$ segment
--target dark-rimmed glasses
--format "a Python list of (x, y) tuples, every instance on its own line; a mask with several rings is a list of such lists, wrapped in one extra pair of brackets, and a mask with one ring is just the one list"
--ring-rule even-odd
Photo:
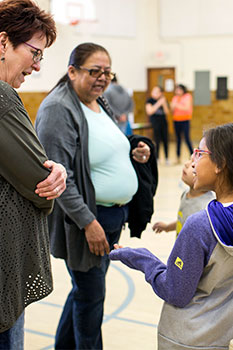
[(104, 74), (106, 79), (109, 80), (110, 80), (114, 79), (116, 74), (110, 71), (104, 70), (99, 68), (95, 68), (89, 69), (84, 67), (78, 66), (76, 68), (81, 70), (85, 70), (89, 72), (90, 76), (97, 79), (103, 74)]
[(193, 157), (194, 161), (197, 161), (201, 158), (202, 154), (211, 154), (211, 152), (207, 150), (204, 150), (196, 148), (193, 150)]
[(33, 55), (33, 59), (34, 63), (38, 63), (39, 62), (43, 59), (43, 55), (42, 50), (37, 48), (32, 45), (27, 43), (28, 42), (24, 42), (24, 44), (33, 49), (35, 51), (32, 51)]

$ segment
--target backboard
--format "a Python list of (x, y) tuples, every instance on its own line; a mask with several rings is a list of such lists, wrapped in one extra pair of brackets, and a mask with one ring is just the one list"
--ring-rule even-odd
[(96, 16), (95, 5), (93, 0), (51, 0), (51, 12), (53, 16), (54, 14), (54, 19), (57, 23), (61, 23), (67, 25), (76, 25), (82, 22), (96, 22)]

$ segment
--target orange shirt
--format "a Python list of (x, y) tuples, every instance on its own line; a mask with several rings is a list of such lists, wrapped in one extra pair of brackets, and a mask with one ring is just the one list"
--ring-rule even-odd
[(184, 105), (188, 104), (189, 107), (185, 110), (178, 107), (175, 107), (173, 111), (173, 120), (176, 121), (183, 121), (190, 120), (192, 117), (192, 110), (193, 112), (192, 103), (192, 95), (189, 93), (187, 93), (181, 96), (177, 96), (177, 95), (172, 98), (172, 102), (178, 103), (182, 105), (182, 104)]

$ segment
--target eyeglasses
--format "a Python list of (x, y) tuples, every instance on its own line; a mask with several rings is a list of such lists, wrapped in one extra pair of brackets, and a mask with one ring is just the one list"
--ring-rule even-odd
[(196, 148), (195, 148), (193, 152), (193, 157), (194, 161), (198, 161), (202, 156), (204, 154), (209, 154), (213, 153), (207, 150), (203, 150)]
[(24, 42), (24, 44), (31, 48), (35, 50), (36, 51), (32, 51), (33, 55), (33, 59), (34, 63), (38, 63), (39, 62), (43, 59), (43, 55), (42, 50), (37, 48), (32, 45), (27, 43), (28, 42)]
[(76, 68), (81, 70), (85, 70), (89, 72), (90, 76), (92, 76), (92, 77), (97, 79), (103, 74), (104, 74), (106, 79), (109, 80), (110, 80), (114, 79), (116, 74), (110, 71), (105, 70), (97, 68), (95, 69), (90, 69), (83, 67), (77, 66)]

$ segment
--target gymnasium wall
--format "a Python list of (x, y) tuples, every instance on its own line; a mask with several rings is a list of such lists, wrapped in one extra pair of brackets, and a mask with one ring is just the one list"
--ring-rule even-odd
[[(57, 40), (51, 48), (45, 50), (41, 71), (27, 78), (20, 91), (49, 91), (66, 71), (69, 55), (72, 49), (81, 42), (90, 41), (96, 42), (106, 47), (111, 54), (113, 71), (117, 72), (120, 82), (126, 87), (138, 91), (144, 91), (147, 87), (147, 67), (176, 67), (176, 81), (187, 85), (190, 90), (194, 89), (194, 71), (210, 71), (210, 89), (215, 90), (218, 76), (228, 76), (228, 88), (233, 91), (233, 66), (232, 62), (233, 56), (233, 32), (227, 31), (225, 20), (231, 16), (233, 4), (231, 0), (188, 0), (134, 0), (135, 8), (134, 13), (129, 13), (127, 17), (134, 16), (134, 29), (130, 35), (124, 35), (119, 30), (119, 35), (108, 33), (107, 29), (104, 34), (98, 33), (87, 24), (81, 31), (79, 26), (75, 27), (58, 24), (58, 35)], [(228, 13), (227, 17), (219, 16), (215, 26), (215, 33), (201, 30), (192, 33), (187, 24), (187, 11), (189, 11), (188, 19), (192, 14), (197, 21), (196, 13), (198, 9), (196, 3), (203, 6), (202, 11), (202, 18), (206, 18), (207, 22), (215, 21), (216, 16), (215, 12), (221, 7), (221, 12)], [(113, 24), (121, 27), (121, 17), (109, 9), (109, 13), (105, 12), (105, 16), (110, 18)], [(179, 25), (180, 33), (175, 27), (179, 24), (174, 22), (176, 16), (173, 10), (172, 19), (167, 19), (169, 7), (172, 11), (174, 6), (180, 18)], [(49, 6), (49, 0), (36, 0), (46, 11)], [(190, 3), (194, 4), (195, 13), (191, 12)], [(203, 3), (212, 4), (209, 10)], [(101, 0), (101, 4), (105, 1), (108, 5), (109, 0)], [(99, 0), (95, 0), (98, 7)], [(133, 21), (129, 19), (129, 25)]]
[[(213, 126), (230, 122), (233, 122), (233, 91), (228, 91), (228, 100), (216, 100), (216, 91), (211, 91), (211, 104), (206, 106), (193, 106), (193, 117), (191, 123), (191, 136), (192, 140), (198, 142), (202, 136), (203, 129)], [(145, 108), (144, 108), (147, 92), (145, 91), (134, 91), (135, 111), (135, 123), (144, 123), (148, 121), (148, 119), (145, 113)], [(174, 134), (172, 118), (171, 113), (168, 117), (170, 136), (170, 140), (174, 140)], [(142, 131), (144, 134), (151, 137), (152, 135), (151, 130)], [(192, 94), (192, 91), (189, 92)]]
[[(233, 122), (233, 91), (230, 91), (227, 100), (216, 100), (216, 92), (212, 90), (211, 95), (211, 105), (207, 106), (194, 106), (193, 114), (193, 118), (191, 124), (191, 136), (193, 141), (199, 141), (202, 135), (203, 128), (205, 128), (212, 125), (216, 125), (229, 122)], [(37, 111), (41, 102), (46, 96), (48, 92), (20, 92), (19, 94), (32, 121), (34, 123)], [(134, 91), (133, 96), (135, 106), (134, 111), (135, 123), (143, 123), (148, 122), (144, 107), (147, 94), (147, 91)], [(172, 116), (170, 115), (168, 116), (170, 135), (170, 139), (173, 140), (174, 136), (172, 121)], [(151, 130), (140, 130), (138, 133), (152, 137)]]
[[(176, 82), (185, 84), (191, 92), (195, 89), (195, 71), (210, 71), (211, 106), (195, 106), (192, 124), (192, 138), (199, 139), (201, 135), (203, 127), (210, 123), (216, 124), (233, 121), (233, 31), (231, 15), (233, 9), (232, 0), (175, 0), (134, 0), (135, 6), (133, 13), (128, 13), (128, 17), (135, 16), (129, 20), (129, 25), (133, 23), (133, 30), (130, 31), (131, 35), (125, 35), (122, 31), (112, 33), (104, 32), (102, 23), (102, 33), (93, 31), (91, 27), (87, 26), (82, 28), (58, 24), (58, 38), (54, 45), (44, 51), (44, 59), (41, 64), (41, 71), (26, 77), (26, 81), (19, 90), (30, 116), (34, 120), (38, 106), (43, 98), (66, 71), (69, 54), (73, 48), (81, 42), (90, 41), (96, 42), (106, 47), (112, 56), (112, 70), (118, 74), (119, 81), (122, 85), (134, 91), (135, 109), (135, 121), (147, 121), (144, 110), (144, 104), (147, 92), (147, 68), (174, 67), (176, 71)], [(215, 93), (218, 76), (228, 77), (229, 98), (225, 100), (216, 100)], [(121, 17), (109, 9), (110, 13), (104, 13), (114, 24), (116, 28), (121, 25)], [(38, 4), (45, 10), (49, 10), (49, 0), (37, 0)], [(104, 1), (109, 4), (109, 0), (100, 0), (103, 7)], [(170, 119), (170, 130), (172, 134), (172, 123)], [(100, 4), (99, 0), (95, 0), (96, 4)], [(206, 28), (202, 23), (207, 23)]]

